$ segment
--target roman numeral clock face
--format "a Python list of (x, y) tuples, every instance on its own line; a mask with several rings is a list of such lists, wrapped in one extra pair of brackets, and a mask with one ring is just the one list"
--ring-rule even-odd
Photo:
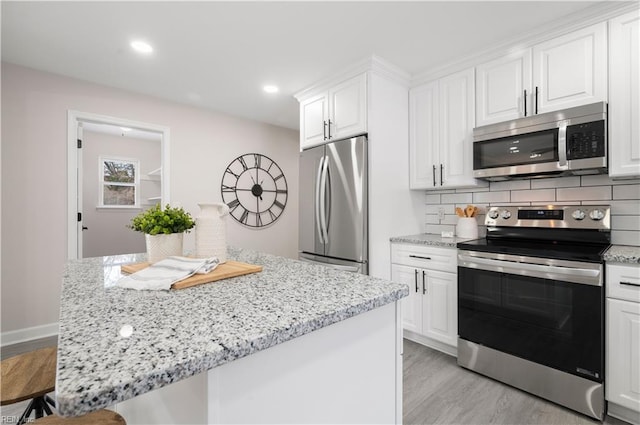
[(286, 179), (282, 170), (273, 160), (266, 156), (255, 153), (242, 155), (231, 162), (224, 172), (221, 187), (223, 201), (229, 206), (231, 216), (241, 224), (251, 227), (258, 228), (270, 225), (278, 219), (284, 210), (287, 200), (288, 192)]

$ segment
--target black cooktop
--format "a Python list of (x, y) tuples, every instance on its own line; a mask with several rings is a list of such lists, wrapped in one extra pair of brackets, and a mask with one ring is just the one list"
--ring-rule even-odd
[(602, 256), (610, 245), (607, 243), (596, 243), (577, 241), (569, 242), (565, 241), (545, 240), (541, 241), (537, 240), (529, 240), (502, 238), (497, 239), (489, 238), (482, 238), (458, 243), (457, 247), (462, 250), (498, 253), (564, 260), (597, 263), (603, 263)]

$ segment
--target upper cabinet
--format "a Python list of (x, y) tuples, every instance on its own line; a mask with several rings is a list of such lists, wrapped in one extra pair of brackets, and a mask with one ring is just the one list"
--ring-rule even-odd
[(531, 98), (531, 48), (478, 66), (476, 72), (476, 125), (480, 126), (520, 118), (531, 114), (531, 109), (529, 105)]
[(542, 113), (607, 100), (607, 49), (606, 22), (597, 24), (539, 44), (533, 47), (533, 84), (534, 96), (533, 113)]
[(610, 58), (609, 69), (609, 121), (609, 175), (613, 178), (620, 178), (640, 176), (640, 110), (640, 11), (636, 11), (611, 19), (609, 27)]
[(321, 92), (300, 101), (300, 142), (301, 150), (333, 140), (346, 138), (367, 132), (367, 75), (364, 73), (358, 76), (336, 84)]
[(458, 187), (473, 187), (487, 184), (472, 178), (472, 130), (474, 126), (474, 69), (468, 69), (412, 89), (409, 96), (410, 189), (438, 189)]
[(546, 112), (607, 100), (607, 44), (606, 21), (541, 43), (527, 49), (477, 66), (476, 93), (476, 102), (477, 108), (476, 125), (480, 126)]

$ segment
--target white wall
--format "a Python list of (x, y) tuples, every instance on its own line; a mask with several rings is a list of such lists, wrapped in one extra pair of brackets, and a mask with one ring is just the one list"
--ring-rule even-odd
[[(426, 192), (425, 221), (425, 232), (439, 234), (443, 230), (454, 231), (456, 222), (455, 206), (464, 208), (467, 204), (472, 204), (480, 207), (479, 224), (484, 223), (486, 208), (490, 206), (509, 205), (545, 205), (551, 203), (561, 205), (611, 205), (612, 244), (640, 246), (640, 180), (612, 180), (606, 175), (574, 176), (570, 177), (492, 182), (487, 188), (432, 191)], [(438, 211), (441, 207), (446, 215), (441, 221), (438, 217)], [(485, 228), (481, 225), (481, 235), (486, 234)]]
[[(82, 164), (83, 180), (82, 189), (83, 211), (83, 226), (88, 227), (83, 232), (82, 257), (89, 257), (142, 252), (146, 250), (144, 234), (132, 231), (126, 227), (134, 216), (158, 202), (148, 202), (147, 197), (160, 196), (161, 183), (159, 179), (149, 180), (148, 173), (160, 167), (161, 163), (161, 141), (144, 139), (93, 132), (85, 129), (83, 133)], [(99, 208), (100, 187), (99, 174), (102, 169), (101, 156), (135, 159), (139, 161), (140, 185), (139, 192), (140, 208)]]
[[(2, 236), (2, 321), (3, 343), (17, 335), (10, 332), (57, 322), (61, 283), (67, 248), (67, 214), (76, 214), (67, 210), (67, 167), (66, 162), (67, 110), (74, 110), (150, 123), (170, 128), (171, 199), (196, 216), (198, 212), (197, 202), (221, 202), (220, 183), (225, 167), (239, 155), (257, 151), (275, 160), (284, 171), (289, 187), (289, 199), (284, 213), (271, 227), (260, 230), (248, 229), (233, 221), (228, 222), (228, 242), (234, 246), (247, 247), (293, 258), (297, 256), (298, 225), (298, 132), (291, 130), (127, 92), (107, 87), (2, 63)], [(194, 249), (193, 231), (185, 240), (185, 249)]]

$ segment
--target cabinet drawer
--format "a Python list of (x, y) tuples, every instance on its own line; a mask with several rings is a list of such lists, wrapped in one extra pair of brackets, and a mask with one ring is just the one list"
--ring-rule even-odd
[(457, 249), (453, 248), (445, 248), (429, 246), (425, 246), (406, 244), (392, 244), (391, 249), (391, 259), (392, 263), (433, 270), (437, 270), (456, 273), (457, 271)]
[(640, 302), (640, 266), (636, 265), (606, 264), (607, 293), (607, 297), (636, 302)]

